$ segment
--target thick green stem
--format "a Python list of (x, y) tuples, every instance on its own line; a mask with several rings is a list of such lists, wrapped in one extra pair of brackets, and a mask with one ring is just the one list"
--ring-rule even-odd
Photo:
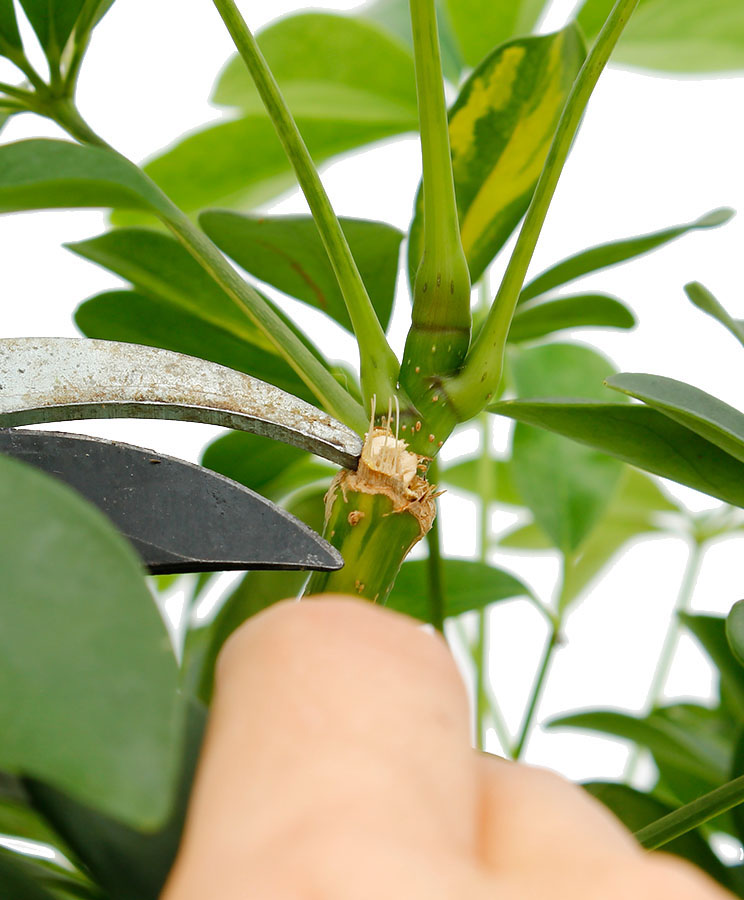
[(117, 151), (95, 132), (82, 117), (73, 101), (68, 98), (56, 98), (39, 107), (40, 111), (50, 117), (80, 142), (103, 148), (119, 155)]
[[(680, 632), (680, 621), (679, 614), (689, 609), (705, 551), (704, 542), (694, 540), (690, 548), (686, 565), (681, 582), (677, 598), (667, 629), (647, 694), (645, 708), (649, 713), (662, 697), (664, 688), (675, 654)], [(625, 769), (624, 778), (629, 781), (633, 777), (639, 758), (639, 748), (635, 746), (629, 758)]]
[(702, 796), (634, 833), (634, 836), (642, 846), (649, 850), (654, 850), (740, 804), (744, 801), (744, 774), (720, 787)]
[(311, 157), (275, 80), (253, 36), (232, 0), (213, 0), (233, 40), (253, 79), (306, 198), (343, 295), (359, 346), (362, 388), (366, 403), (376, 396), (377, 410), (384, 409), (399, 393), (397, 388), (399, 364), (386, 339), (338, 220), (334, 212)]
[(401, 381), (422, 414), (428, 431), (434, 433), (437, 443), (446, 438), (457, 420), (447, 409), (447, 398), (440, 379), (459, 370), (469, 345), (471, 324), (469, 269), (461, 243), (449, 141), (449, 135), (434, 0), (410, 0), (422, 154), (424, 239), (423, 253), (414, 284), (412, 323), (407, 339), (401, 371)]
[(420, 475), (421, 457), (407, 450), (388, 428), (375, 428), (367, 435), (357, 471), (344, 470), (337, 475), (326, 496), (324, 537), (340, 551), (346, 565), (337, 572), (313, 573), (304, 593), (334, 592), (353, 594), (384, 605), (401, 565), (410, 550), (430, 530), (436, 510), (432, 486)]
[(639, 0), (617, 0), (576, 79), (563, 111), (552, 143), (505, 274), (487, 320), (472, 348), (460, 373), (445, 382), (447, 393), (461, 421), (469, 419), (487, 405), (496, 391), (500, 380), (507, 337), (522, 285), (561, 173), (591, 95), (616, 43)]

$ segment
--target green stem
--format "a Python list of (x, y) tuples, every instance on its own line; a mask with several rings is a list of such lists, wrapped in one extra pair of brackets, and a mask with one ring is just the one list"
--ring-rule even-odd
[(561, 173), (591, 95), (616, 43), (639, 0), (617, 0), (582, 67), (569, 95), (508, 266), (487, 320), (472, 347), (461, 373), (446, 381), (447, 393), (461, 421), (470, 418), (487, 405), (497, 388), (501, 375), (507, 335), (527, 271)]
[(448, 123), (434, 0), (410, 0), (423, 170), (424, 218), (424, 242), (427, 249), (439, 246), (448, 251), (453, 243), (460, 244), (460, 236), (450, 149)]
[(118, 152), (94, 131), (82, 117), (73, 101), (68, 98), (57, 98), (44, 104), (39, 104), (38, 109), (42, 114), (46, 114), (80, 142), (102, 148), (121, 156)]
[(166, 198), (169, 209), (163, 220), (191, 254), (222, 288), (249, 316), (274, 344), (281, 355), (322, 403), (328, 412), (362, 434), (368, 429), (367, 417), (364, 410), (339, 383), (298, 337), (276, 314), (253, 288), (241, 278), (210, 239), (174, 204)]
[(27, 58), (23, 50), (13, 46), (0, 38), (0, 50), (4, 56), (12, 62), (28, 79), (32, 86), (42, 93), (48, 93), (48, 87)]
[[(242, 279), (211, 240), (140, 170), (140, 174), (161, 197), (159, 216), (201, 266), (226, 293), (249, 317), (273, 343), (278, 351), (330, 413), (361, 434), (368, 428), (365, 410), (344, 389), (290, 328), (284, 323), (253, 288)], [(71, 100), (59, 99), (48, 113), (74, 137), (82, 143), (93, 144), (122, 156), (93, 131), (81, 117)]]
[(0, 82), (0, 92), (17, 99), (30, 102), (34, 100), (34, 94), (31, 92), (20, 87), (2, 82)]
[(83, 59), (89, 43), (92, 31), (96, 23), (96, 13), (100, 6), (99, 0), (89, 0), (85, 5), (79, 16), (75, 29), (73, 51), (65, 74), (63, 88), (65, 96), (74, 97), (75, 89)]
[[(687, 611), (690, 606), (705, 551), (704, 542), (694, 541), (690, 548), (673, 613), (670, 619), (652, 679), (647, 694), (645, 708), (649, 713), (663, 694), (663, 690), (674, 658), (680, 631), (679, 613)], [(640, 755), (637, 745), (628, 759), (624, 775), (625, 780), (630, 781), (634, 774)]]
[(477, 627), (477, 637), (474, 647), (473, 656), (476, 672), (475, 707), (477, 749), (485, 750), (489, 709), (488, 682), (488, 665), (489, 653), (488, 630), (488, 617), (486, 608), (482, 608), (478, 610)]
[(713, 818), (744, 802), (744, 774), (687, 804), (634, 833), (635, 837), (642, 846), (649, 850), (653, 850), (698, 827)]
[(555, 622), (550, 632), (547, 640), (538, 672), (532, 688), (531, 694), (514, 750), (514, 759), (519, 759), (523, 752), (530, 734), (533, 722), (556, 647), (560, 645), (560, 622)]
[(341, 290), (359, 346), (362, 388), (366, 402), (376, 395), (378, 409), (384, 409), (398, 393), (397, 385), (399, 364), (386, 339), (342, 230), (308, 150), (275, 80), (253, 36), (232, 0), (213, 1), (253, 79), (306, 198)]
[[(443, 634), (446, 602), (443, 579), (441, 547), (441, 538), (439, 526), (439, 504), (437, 500), (437, 512), (430, 529), (426, 536), (428, 548), (427, 569), (429, 594), (431, 610), (431, 622), (438, 631)], [(438, 467), (435, 459), (431, 461), (428, 471), (428, 477), (431, 482), (436, 484), (438, 480)]]
[(561, 634), (565, 612), (560, 601), (565, 583), (566, 571), (572, 563), (572, 558), (563, 554), (563, 560), (562, 573), (556, 589), (555, 596), (559, 599), (556, 603), (557, 613), (552, 613), (543, 608), (551, 624), (548, 636), (527, 705), (519, 735), (515, 745), (514, 758), (519, 760), (526, 746), (545, 683), (547, 679), (556, 648), (561, 645)]
[[(488, 723), (492, 725), (503, 748), (505, 755), (511, 758), (511, 738), (505, 720), (490, 686), (486, 685), (485, 703), (488, 711), (488, 718), (486, 722), (486, 728)], [(475, 645), (470, 641), (460, 620), (455, 620), (455, 631), (462, 646), (475, 668), (477, 656), (477, 638)]]
[(436, 449), (444, 442), (457, 421), (450, 408), (441, 379), (458, 371), (469, 347), (471, 327), (470, 299), (471, 293), (470, 275), (460, 237), (434, 0), (410, 0), (423, 170), (423, 251), (414, 282), (412, 320), (406, 342), (400, 376), (401, 382), (421, 413), (428, 434), (432, 434)]

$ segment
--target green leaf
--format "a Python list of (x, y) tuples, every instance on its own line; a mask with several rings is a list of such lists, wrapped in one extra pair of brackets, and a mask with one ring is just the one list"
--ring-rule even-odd
[[(267, 28), (256, 38), (288, 102), (304, 140), (317, 165), (338, 154), (381, 139), (416, 130), (418, 121), (412, 56), (404, 47), (370, 24), (354, 18), (325, 13), (305, 13), (285, 18)], [(214, 101), (242, 108), (240, 119), (212, 123), (182, 139), (147, 164), (144, 170), (182, 210), (193, 212), (208, 206), (249, 207), (264, 203), (297, 183), (273, 126), (258, 99), (242, 61), (235, 59), (229, 64), (218, 85)], [(143, 217), (116, 213), (113, 219), (118, 225), (142, 221)]]
[(55, 900), (54, 895), (28, 875), (24, 869), (22, 859), (0, 847), (0, 887), (3, 891), (4, 896), (11, 900)]
[(21, 5), (38, 38), (47, 56), (51, 58), (59, 58), (72, 31), (86, 0), (20, 0)]
[(723, 450), (734, 458), (744, 462), (744, 414), (715, 397), (692, 386), (663, 376), (629, 373), (622, 373), (606, 380), (607, 386), (644, 402)]
[[(495, 602), (516, 597), (532, 597), (532, 592), (520, 580), (505, 570), (472, 560), (447, 558), (442, 560), (443, 583), (446, 605), (444, 618), (456, 616), (468, 611), (482, 609)], [(385, 606), (431, 624), (429, 604), (425, 588), (427, 581), (427, 560), (418, 560), (403, 563)]]
[[(375, 0), (364, 5), (357, 13), (360, 18), (374, 23), (388, 33), (396, 38), (412, 50), (413, 42), (408, 0)], [(456, 84), (459, 79), (463, 66), (463, 61), (458, 50), (457, 43), (452, 31), (444, 0), (435, 0), (439, 41), (444, 77)]]
[(499, 548), (529, 551), (546, 551), (554, 549), (554, 544), (552, 540), (538, 524), (531, 522), (506, 531), (498, 537), (496, 544)]
[(117, 533), (106, 518), (65, 485), (31, 468), (2, 456), (0, 466), (0, 563), (4, 588), (0, 608), (0, 767), (45, 779), (85, 803), (135, 826), (157, 826), (170, 806), (182, 717), (177, 695), (177, 669), (165, 627), (145, 585), (139, 560), (130, 545)]
[(95, 27), (101, 20), (113, 5), (114, 0), (85, 0), (84, 5), (76, 24), (76, 34), (83, 32), (90, 27)]
[(165, 300), (202, 319), (273, 354), (275, 349), (268, 339), (252, 322), (244, 310), (237, 305), (202, 268), (180, 242), (169, 235), (148, 229), (124, 228), (113, 230), (90, 239), (64, 245), (71, 251), (113, 272), (132, 283), (137, 290), (153, 298)]
[(744, 600), (740, 600), (733, 605), (726, 619), (725, 631), (730, 651), (742, 666), (744, 666)]
[[(466, 81), (449, 114), (449, 129), (459, 222), (464, 250), (474, 284), (502, 247), (526, 211), (549, 148), (564, 103), (585, 56), (582, 39), (574, 27), (570, 26), (554, 34), (515, 40), (499, 47), (491, 53)], [(408, 258), (409, 276), (417, 270), (423, 247), (423, 201), (420, 190), (410, 234)]]
[(156, 832), (144, 832), (133, 829), (78, 803), (62, 792), (38, 781), (29, 781), (28, 788), (35, 805), (63, 836), (95, 881), (105, 892), (107, 900), (158, 900), (177, 853), (207, 718), (206, 709), (193, 701), (189, 706), (176, 798), (166, 824)]
[(733, 319), (725, 309), (707, 288), (698, 282), (692, 282), (685, 285), (684, 289), (690, 301), (697, 307), (724, 325), (740, 343), (744, 346), (744, 322)]
[[(565, 555), (573, 554), (588, 536), (615, 492), (621, 473), (620, 464), (605, 455), (579, 446), (564, 439), (519, 423), (515, 429), (512, 444), (514, 485), (538, 523)], [(513, 360), (513, 377), (520, 396), (571, 396), (598, 397), (602, 391), (602, 382), (612, 370), (610, 362), (588, 347), (566, 344), (550, 344), (524, 351)]]
[(582, 294), (518, 307), (509, 332), (508, 340), (513, 343), (532, 340), (563, 329), (583, 327), (605, 327), (629, 329), (635, 326), (636, 322), (634, 315), (621, 301), (604, 294)]
[(595, 448), (652, 473), (676, 481), (737, 506), (744, 507), (744, 465), (709, 442), (655, 410), (641, 405), (623, 405), (585, 401), (563, 402), (559, 400), (538, 401), (502, 401), (488, 408), (492, 411), (543, 428)]
[(631, 467), (624, 467), (618, 490), (610, 502), (606, 511), (579, 550), (578, 554), (566, 563), (559, 601), (559, 606), (563, 609), (567, 608), (605, 568), (628, 542), (641, 534), (663, 530), (658, 520), (658, 512), (679, 512), (679, 508), (668, 499), (651, 479)]
[(273, 384), (309, 402), (317, 402), (305, 384), (281, 357), (235, 335), (232, 331), (215, 325), (175, 304), (130, 291), (110, 291), (96, 296), (82, 303), (75, 312), (75, 321), (82, 333), (91, 338), (128, 342), (160, 347), (215, 362), (246, 373)]
[(463, 57), (467, 65), (476, 66), (495, 46), (515, 37), (523, 36), (531, 33), (541, 14), (547, 0), (446, 0), (446, 6), (450, 21)]
[(547, 728), (566, 727), (584, 729), (632, 741), (650, 750), (654, 757), (680, 771), (709, 782), (714, 786), (726, 777), (730, 762), (724, 752), (694, 731), (680, 726), (662, 715), (653, 713), (644, 719), (620, 712), (600, 710), (569, 715), (556, 718), (547, 723)]
[(163, 198), (134, 165), (111, 151), (92, 146), (83, 146), (69, 142), (43, 139), (31, 139), (0, 146), (0, 213), (38, 209), (104, 207), (117, 207), (155, 212), (163, 208)]
[(22, 43), (19, 32), (14, 7), (13, 0), (0, 0), (0, 55), (6, 56), (8, 49), (17, 50), (22, 50)]
[[(417, 113), (414, 66), (411, 53), (377, 27), (359, 18), (323, 12), (301, 12), (281, 19), (269, 25), (258, 34), (257, 41), (294, 116), (352, 122), (357, 121), (396, 124), (404, 131), (416, 127)], [(263, 113), (264, 107), (243, 60), (236, 54), (219, 77), (212, 99), (218, 106), (237, 107), (247, 114)]]
[[(269, 201), (296, 185), (296, 179), (270, 120), (264, 114), (253, 114), (233, 120), (210, 124), (186, 137), (144, 165), (144, 172), (184, 211), (190, 213), (213, 206), (250, 208)], [(359, 121), (347, 123), (341, 119), (298, 117), (296, 121), (316, 166), (345, 151), (412, 129), (395, 124)], [(150, 220), (140, 215), (116, 211), (111, 221), (119, 225), (139, 224)]]
[(337, 470), (332, 466), (316, 460), (307, 452), (288, 444), (282, 444), (259, 435), (234, 431), (216, 439), (203, 452), (201, 464), (236, 481), (274, 501), (278, 501), (294, 490), (306, 486), (313, 481), (331, 478)]
[(706, 615), (694, 615), (687, 613), (679, 613), (680, 620), (693, 633), (710, 657), (719, 672), (722, 690), (732, 708), (733, 713), (739, 721), (744, 721), (744, 671), (731, 650), (727, 640), (725, 618)]
[[(512, 461), (508, 459), (492, 459), (490, 463), (491, 471), (490, 482), (493, 488), (492, 496), (483, 499), (501, 504), (515, 506), (524, 506), (524, 502), (514, 486)], [(480, 469), (481, 463), (480, 458), (462, 460), (441, 470), (441, 479), (443, 483), (483, 498), (482, 481)]]
[[(350, 332), (352, 328), (341, 291), (314, 221), (311, 216), (248, 216), (230, 212), (208, 211), (200, 216), (199, 221), (204, 231), (220, 248), (248, 273), (288, 294), (325, 312)], [(340, 224), (383, 329), (387, 328), (392, 310), (402, 233), (386, 223), (355, 219), (341, 218)]]
[[(697, 0), (641, 0), (626, 28), (613, 55), (613, 60), (618, 63), (668, 72), (717, 72), (742, 70), (744, 66), (744, 9), (738, 0), (707, 0), (703, 8)], [(578, 13), (578, 20), (588, 37), (593, 39), (613, 5), (613, 0), (586, 0)]]
[(691, 231), (716, 227), (725, 224), (733, 217), (733, 210), (722, 208), (713, 211), (690, 223), (669, 228), (645, 235), (625, 239), (595, 246), (565, 259), (539, 275), (524, 287), (520, 296), (520, 303), (530, 299), (585, 275), (637, 257)]
[[(673, 811), (673, 808), (663, 803), (650, 794), (641, 792), (627, 785), (608, 782), (590, 782), (582, 785), (588, 792), (607, 807), (630, 831), (635, 832)], [(692, 831), (666, 844), (665, 851), (690, 861), (724, 885), (730, 888), (728, 870), (714, 854), (705, 840), (698, 831)]]

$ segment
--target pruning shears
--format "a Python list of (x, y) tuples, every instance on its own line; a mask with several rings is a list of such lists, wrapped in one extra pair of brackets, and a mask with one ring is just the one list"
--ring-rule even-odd
[(238, 569), (284, 569), (337, 570), (344, 564), (340, 554), (314, 531), (270, 501), (238, 483), (203, 467), (121, 442), (18, 426), (101, 418), (161, 418), (214, 424), (259, 434), (297, 446), (346, 467), (356, 468), (363, 443), (356, 433), (317, 408), (265, 382), (217, 364), (159, 348), (83, 338), (0, 338), (0, 451), (59, 477), (101, 509), (134, 545), (149, 571), (157, 574)]

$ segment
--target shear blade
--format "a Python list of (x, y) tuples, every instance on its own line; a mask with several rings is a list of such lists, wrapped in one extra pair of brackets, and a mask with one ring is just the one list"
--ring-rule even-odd
[(98, 438), (27, 429), (0, 429), (0, 451), (60, 478), (101, 509), (133, 545), (152, 574), (255, 569), (281, 569), (338, 570), (344, 563), (339, 553), (308, 526), (248, 488), (202, 467), (127, 444)]
[(100, 418), (165, 418), (213, 424), (253, 432), (293, 444), (349, 468), (356, 468), (363, 444), (357, 434), (321, 410), (263, 381), (212, 362), (159, 348), (102, 340), (51, 337), (0, 339), (0, 427)]

